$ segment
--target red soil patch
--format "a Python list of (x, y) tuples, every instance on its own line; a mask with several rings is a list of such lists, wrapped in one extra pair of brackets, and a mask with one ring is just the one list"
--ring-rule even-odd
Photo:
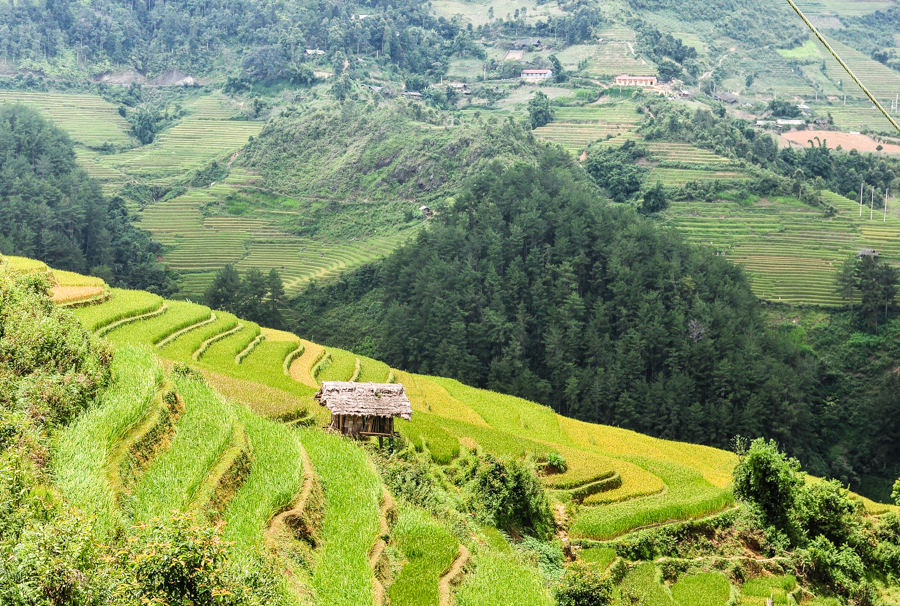
[(839, 145), (845, 150), (854, 149), (860, 152), (877, 152), (877, 146), (882, 145), (884, 153), (900, 153), (900, 146), (894, 144), (880, 143), (866, 135), (846, 133), (834, 131), (794, 131), (780, 135), (785, 139), (791, 142), (805, 147), (809, 145), (808, 141), (817, 137), (826, 144), (827, 148), (835, 148)]

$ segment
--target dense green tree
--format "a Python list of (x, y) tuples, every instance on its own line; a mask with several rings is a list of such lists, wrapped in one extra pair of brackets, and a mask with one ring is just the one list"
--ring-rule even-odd
[(204, 295), (204, 303), (212, 308), (227, 311), (245, 319), (273, 328), (282, 328), (284, 323), (281, 310), (285, 303), (285, 291), (279, 272), (273, 267), (266, 276), (259, 268), (252, 268), (242, 277), (233, 265), (228, 265), (219, 270)]
[(867, 318), (870, 326), (877, 332), (879, 315), (883, 307), (885, 320), (887, 320), (888, 310), (896, 297), (900, 280), (900, 272), (875, 254), (861, 254), (849, 257), (842, 265), (836, 278), (836, 282), (839, 294), (850, 301), (852, 311), (854, 300), (854, 294), (859, 293), (860, 313)]
[[(306, 56), (305, 49), (322, 49), (331, 58), (341, 57), (337, 64), (339, 74), (343, 69), (343, 58), (355, 55), (371, 57), (406, 72), (426, 74), (433, 80), (444, 72), (451, 54), (479, 56), (480, 47), (471, 43), (471, 36), (457, 21), (435, 16), (427, 5), (411, 0), (376, 0), (354, 8), (336, 0), (296, 0), (274, 3), (263, 0), (182, 0), (126, 2), (115, 0), (96, 0), (89, 6), (73, 0), (22, 0), (14, 5), (0, 5), (0, 56), (5, 61), (29, 66), (60, 61), (70, 52), (87, 71), (115, 65), (119, 69), (132, 68), (154, 76), (175, 69), (198, 75), (221, 69), (223, 60), (241, 71), (243, 78), (263, 81), (293, 76), (288, 66), (319, 58)], [(363, 9), (367, 18), (358, 18)]]
[(768, 441), (762, 438), (757, 438), (748, 447), (739, 449), (740, 459), (733, 472), (735, 497), (744, 501), (757, 508), (762, 515), (764, 524), (774, 526), (782, 530), (788, 529), (803, 486), (803, 480), (798, 474), (801, 465), (796, 459), (788, 457), (784, 452), (780, 451), (774, 440)]
[(286, 307), (287, 301), (283, 282), (278, 271), (273, 268), (269, 273), (266, 280), (267, 292), (267, 310), (266, 325), (272, 328), (279, 329), (284, 328), (284, 318), (281, 310)]
[(213, 281), (204, 293), (204, 303), (208, 306), (214, 309), (227, 310), (232, 310), (236, 309), (237, 296), (241, 289), (241, 277), (233, 265), (229, 264), (224, 267), (217, 272)]
[(768, 105), (768, 109), (772, 114), (773, 116), (785, 118), (794, 118), (799, 117), (802, 113), (796, 103), (789, 101), (772, 99)]
[(664, 59), (657, 65), (657, 70), (660, 80), (664, 82), (668, 82), (674, 79), (679, 78), (683, 75), (681, 66), (669, 59)]
[(561, 83), (568, 81), (568, 75), (562, 64), (554, 54), (551, 54), (548, 58), (550, 62), (553, 73), (554, 82)]
[(645, 192), (642, 199), (641, 212), (644, 214), (651, 214), (663, 211), (668, 207), (668, 200), (666, 196), (665, 190), (659, 180), (656, 185)]
[(266, 277), (259, 268), (254, 267), (247, 271), (241, 282), (235, 307), (235, 313), (241, 317), (256, 321), (266, 317), (267, 311), (266, 299), (268, 292), (268, 283)]
[(630, 139), (618, 148), (593, 146), (588, 150), (587, 159), (585, 163), (585, 169), (598, 185), (607, 190), (611, 198), (617, 202), (624, 202), (640, 191), (647, 169), (635, 164), (636, 160), (646, 156), (648, 152), (645, 148), (636, 145)]
[(533, 98), (529, 101), (528, 106), (529, 117), (532, 128), (537, 128), (545, 125), (549, 123), (553, 120), (553, 112), (550, 106), (549, 98), (542, 92), (538, 90)]

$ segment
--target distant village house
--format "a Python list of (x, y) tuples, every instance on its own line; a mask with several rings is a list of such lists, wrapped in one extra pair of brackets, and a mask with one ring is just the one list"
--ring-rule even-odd
[(552, 70), (546, 69), (528, 69), (522, 71), (521, 78), (525, 80), (536, 81), (543, 81), (551, 79), (553, 75)]
[(648, 86), (657, 86), (657, 78), (652, 76), (637, 76), (621, 75), (616, 77), (615, 84), (619, 86), (637, 86), (641, 87)]
[(532, 38), (530, 39), (526, 39), (514, 41), (512, 44), (513, 49), (529, 50), (534, 48), (540, 50), (542, 46), (540, 39), (536, 38)]
[(394, 425), (394, 417), (411, 420), (411, 405), (402, 384), (386, 383), (382, 384), (333, 381), (323, 381), (320, 390), (314, 397), (321, 404), (330, 410), (332, 417), (330, 429), (355, 437), (365, 437), (378, 436), (381, 443), (385, 437), (392, 438), (396, 436)]

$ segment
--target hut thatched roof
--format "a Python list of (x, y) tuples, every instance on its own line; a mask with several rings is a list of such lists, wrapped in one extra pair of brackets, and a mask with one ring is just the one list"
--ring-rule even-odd
[(323, 381), (320, 390), (315, 396), (321, 405), (326, 406), (333, 414), (340, 415), (363, 416), (380, 416), (384, 417), (399, 416), (407, 420), (411, 419), (411, 406), (402, 384), (382, 384), (332, 381)]

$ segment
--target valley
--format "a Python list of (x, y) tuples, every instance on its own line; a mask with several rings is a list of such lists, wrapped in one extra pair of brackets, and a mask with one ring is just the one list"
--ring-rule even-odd
[[(900, 136), (787, 3), (752, 0), (434, 0), (149, 1), (22, 0), (0, 4), (0, 604), (37, 606), (158, 604), (165, 606), (888, 606), (900, 604), (900, 196)], [(892, 116), (900, 110), (900, 6), (896, 0), (797, 0), (800, 8)]]

